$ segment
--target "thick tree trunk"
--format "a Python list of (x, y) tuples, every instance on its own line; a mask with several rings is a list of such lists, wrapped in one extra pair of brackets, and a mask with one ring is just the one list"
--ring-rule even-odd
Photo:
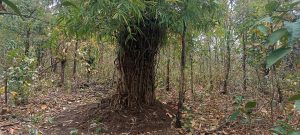
[(183, 23), (183, 31), (181, 36), (182, 40), (182, 45), (181, 56), (180, 73), (180, 85), (179, 96), (178, 107), (176, 117), (175, 127), (177, 128), (181, 128), (182, 127), (181, 118), (182, 117), (181, 114), (183, 107), (184, 100), (185, 88), (185, 71), (184, 73), (185, 67), (185, 63), (186, 47), (186, 40), (185, 42), (186, 34), (186, 24), (184, 20)]
[(156, 54), (158, 53), (161, 43), (161, 39), (165, 33), (164, 29), (160, 26), (158, 20), (154, 19), (146, 19), (145, 17), (143, 24), (137, 24), (139, 28), (142, 33), (138, 32), (137, 28), (131, 27), (131, 31), (136, 34), (134, 34), (134, 39), (128, 39), (129, 34), (128, 29), (124, 28), (119, 34), (118, 39), (119, 46), (119, 50), (117, 58), (117, 68), (119, 72), (120, 77), (118, 81), (117, 93), (113, 99), (113, 104), (116, 109), (128, 108), (137, 107), (141, 107), (144, 105), (153, 105), (155, 102), (155, 74)]

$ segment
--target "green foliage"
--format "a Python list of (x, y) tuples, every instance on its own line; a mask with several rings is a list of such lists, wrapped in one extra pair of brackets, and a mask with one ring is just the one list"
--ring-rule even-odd
[(71, 6), (78, 9), (78, 7), (73, 3), (69, 1), (64, 1), (60, 4), (63, 6)]
[(300, 111), (300, 100), (296, 100), (298, 101), (295, 101), (295, 110)]
[(21, 58), (20, 64), (17, 65), (9, 68), (9, 76), (10, 78), (8, 83), (9, 85), (9, 90), (16, 94), (13, 97), (15, 105), (16, 104), (26, 104), (28, 100), (29, 92), (29, 88), (35, 76), (36, 70), (35, 72), (34, 65), (34, 60), (26, 57), (25, 58)]
[(240, 115), (240, 111), (235, 111), (234, 113), (229, 116), (228, 120), (231, 121), (236, 121), (239, 115)]
[[(117, 36), (115, 33), (120, 30), (127, 29), (130, 33), (129, 38), (132, 38), (135, 33), (133, 32), (141, 32), (138, 27), (139, 23), (143, 23), (146, 18), (151, 18), (155, 19), (159, 21), (162, 28), (168, 27), (171, 32), (178, 32), (182, 31), (182, 20), (185, 20), (190, 28), (203, 29), (207, 29), (207, 26), (214, 25), (213, 21), (214, 17), (209, 16), (209, 14), (213, 14), (216, 10), (219, 5), (214, 1), (191, 0), (187, 1), (143, 1), (139, 0), (131, 1), (117, 1), (115, 0), (111, 1), (105, 0), (103, 1), (90, 1), (86, 2), (80, 1), (74, 2), (64, 1), (63, 5), (67, 6), (60, 12), (59, 23), (67, 27), (73, 27), (72, 29), (68, 29), (69, 32), (75, 31), (80, 35), (85, 35), (83, 36), (93, 35), (98, 32), (97, 36), (103, 36), (110, 35)], [(77, 8), (72, 8), (75, 3)], [(130, 30), (134, 28), (136, 30)]]
[(273, 0), (269, 2), (265, 7), (265, 8), (268, 13), (272, 13), (277, 10), (277, 9), (280, 5), (281, 4), (277, 1)]
[(257, 27), (263, 34), (267, 35), (269, 30), (269, 28), (263, 25), (258, 25)]
[[(229, 121), (233, 121), (237, 120), (238, 117), (241, 117), (245, 119), (245, 120), (249, 120), (253, 109), (255, 108), (257, 103), (254, 101), (249, 101), (245, 103), (243, 102), (245, 101), (243, 96), (236, 96), (234, 97), (234, 101), (233, 105), (235, 106), (235, 112), (232, 112), (234, 113), (230, 115), (228, 119)], [(242, 116), (247, 116), (245, 117)]]
[(268, 55), (266, 59), (267, 59), (267, 68), (269, 68), (274, 64), (280, 60), (282, 58), (288, 54), (292, 51), (292, 48), (288, 47), (287, 48), (283, 47), (281, 48), (280, 48), (272, 52)]
[(292, 101), (300, 100), (300, 94), (296, 94), (298, 95), (295, 95), (291, 97), (287, 100)]
[(289, 34), (289, 45), (292, 46), (293, 46), (293, 45), (295, 42), (296, 41), (300, 38), (300, 19), (296, 20), (298, 21), (293, 22), (289, 22), (285, 21), (284, 23), (285, 27), (287, 30)]
[[(277, 50), (275, 50), (269, 54), (270, 55), (266, 57), (267, 64), (267, 68), (270, 68), (271, 66), (290, 53), (295, 42), (299, 40), (300, 36), (300, 23), (299, 19), (295, 21), (296, 17), (290, 18), (290, 16), (294, 16), (289, 11), (295, 10), (294, 9), (299, 2), (298, 1), (288, 2), (281, 2), (273, 0), (267, 3), (265, 7), (266, 11), (267, 11), (267, 15), (258, 21), (255, 25), (257, 29), (265, 35), (266, 33), (268, 36), (267, 40), (264, 36), (258, 37), (264, 40), (265, 38), (267, 47), (272, 47), (277, 48), (277, 46), (279, 46)], [(271, 31), (271, 33), (267, 32), (271, 29), (269, 28), (275, 29), (275, 31)], [(286, 40), (286, 39), (288, 39), (288, 44)], [(279, 42), (280, 40), (279, 44), (275, 44)], [(288, 46), (290, 47), (285, 47)]]
[(12, 8), (14, 12), (15, 12), (19, 15), (21, 16), (21, 13), (19, 9), (14, 3), (9, 0), (1, 0), (6, 4), (11, 8)]
[(277, 127), (271, 129), (271, 131), (273, 134), (274, 135), (299, 135), (300, 133), (300, 131), (299, 130), (295, 130), (292, 126), (287, 123), (283, 121), (277, 121), (277, 125), (279, 126), (275, 126)]
[(256, 107), (256, 102), (254, 101), (250, 101), (245, 104), (245, 108), (248, 110), (253, 108)]
[(283, 28), (282, 28), (280, 29), (279, 29), (273, 32), (268, 38), (268, 44), (266, 45), (272, 45), (276, 43), (278, 41), (284, 36), (287, 35), (287, 31), (288, 33), (287, 29)]
[[(283, 121), (277, 121), (277, 126), (271, 129), (271, 133), (272, 131), (274, 135), (296, 135), (300, 134), (300, 131), (295, 128), (288, 123)], [(290, 101), (295, 101), (295, 109), (296, 111), (300, 111), (300, 95), (298, 94), (293, 96), (288, 99)]]

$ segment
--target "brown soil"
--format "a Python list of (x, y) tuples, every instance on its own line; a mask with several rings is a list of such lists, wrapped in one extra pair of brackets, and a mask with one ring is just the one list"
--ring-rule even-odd
[(172, 132), (171, 128), (171, 124), (174, 110), (166, 105), (162, 104), (158, 102), (153, 106), (148, 106), (144, 107), (141, 111), (137, 111), (138, 109), (132, 110), (134, 109), (128, 110), (116, 111), (110, 108), (107, 101), (106, 103), (105, 101), (100, 104), (96, 103), (85, 105), (79, 106), (76, 108), (71, 110), (67, 110), (59, 114), (55, 119), (55, 123), (51, 125), (45, 125), (42, 127), (51, 127), (47, 129), (44, 129), (44, 133), (51, 135), (64, 134), (70, 134), (70, 132), (75, 131), (73, 127), (76, 127), (78, 133), (91, 134), (95, 133), (98, 134), (120, 134), (124, 133), (129, 134), (143, 134), (147, 133), (152, 134), (158, 134), (162, 133), (166, 134), (175, 134), (176, 132)]

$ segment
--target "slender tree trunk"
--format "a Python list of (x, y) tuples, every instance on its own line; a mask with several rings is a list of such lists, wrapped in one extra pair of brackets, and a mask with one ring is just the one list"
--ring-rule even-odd
[(76, 80), (77, 66), (77, 56), (78, 44), (78, 40), (76, 40), (74, 53), (73, 64), (73, 76), (74, 82)]
[(278, 103), (282, 103), (283, 99), (283, 94), (281, 90), (281, 87), (279, 79), (276, 68), (275, 67), (274, 65), (273, 69), (274, 67), (273, 72), (274, 72), (274, 76), (276, 84), (276, 85), (278, 96)]
[(191, 53), (190, 54), (190, 71), (191, 81), (190, 79), (191, 83), (190, 81), (191, 85), (190, 83), (191, 87), (191, 92), (193, 95), (194, 91), (194, 78), (193, 65), (193, 57)]
[(183, 31), (181, 37), (182, 35), (182, 45), (181, 56), (180, 73), (181, 78), (180, 81), (179, 99), (178, 103), (178, 107), (176, 117), (176, 122), (175, 124), (176, 128), (180, 128), (182, 127), (181, 118), (182, 117), (181, 114), (183, 107), (184, 100), (185, 88), (185, 72), (184, 74), (185, 67), (185, 63), (186, 47), (186, 40), (185, 42), (186, 34), (186, 24), (184, 20), (183, 22)]
[(94, 62), (94, 58), (92, 58), (91, 53), (91, 46), (89, 46), (87, 52), (88, 50), (87, 54), (88, 52), (87, 56), (88, 55), (87, 65), (86, 69), (87, 67), (87, 83), (91, 82), (90, 81), (91, 75), (91, 69)]
[(104, 59), (104, 52), (105, 54), (104, 50), (104, 46), (102, 42), (100, 42), (99, 53), (99, 61), (98, 59), (99, 64), (100, 72), (101, 75), (105, 75), (103, 73), (104, 71), (104, 67), (103, 69), (104, 66), (103, 65), (104, 61), (103, 63)]
[(61, 80), (61, 84), (59, 85), (63, 86), (65, 81), (65, 69), (66, 63), (66, 59), (62, 59), (61, 62), (61, 75), (60, 73)]
[(55, 52), (54, 53), (51, 49), (51, 64), (52, 72), (55, 73), (56, 73), (57, 69), (57, 64), (58, 66), (59, 60), (55, 57), (57, 57), (57, 52), (58, 54), (60, 43), (59, 46), (55, 48)]
[[(204, 62), (202, 53), (200, 53), (199, 64), (200, 62), (199, 66), (199, 70), (200, 76), (199, 76), (201, 79), (197, 79), (199, 80), (199, 84), (200, 82), (201, 84), (203, 79), (202, 78), (202, 75), (206, 75), (204, 74), (203, 73), (203, 68), (205, 63)], [(202, 86), (203, 86), (204, 85), (202, 85)]]
[(55, 58), (54, 59), (52, 55), (51, 58), (51, 68), (53, 73), (56, 73), (57, 67), (57, 62)]
[(88, 65), (87, 68), (87, 83), (90, 83), (90, 78), (91, 72), (90, 65)]
[(246, 73), (247, 75), (246, 68), (246, 60), (247, 56), (246, 43), (246, 39), (247, 37), (244, 32), (242, 37), (243, 49), (243, 56), (242, 60), (243, 60), (242, 66), (243, 70), (243, 90), (246, 91), (247, 89), (247, 77)]
[(8, 104), (8, 78), (7, 73), (6, 73), (4, 81), (4, 85), (5, 97), (5, 104)]
[(25, 45), (25, 55), (28, 56), (29, 56), (30, 42), (31, 29), (29, 27), (26, 31), (26, 36), (25, 34), (26, 38), (24, 43)]
[(209, 77), (209, 90), (212, 91), (214, 87), (213, 85), (212, 74), (212, 59), (211, 44), (211, 39), (208, 39), (207, 45), (209, 54), (207, 55), (209, 55), (208, 58), (208, 63)]
[(170, 56), (171, 54), (170, 50), (170, 46), (168, 46), (168, 50), (167, 54), (168, 52), (167, 65), (167, 70), (166, 85), (166, 91), (170, 91), (170, 58), (171, 60)]
[(62, 41), (60, 45), (62, 50), (62, 56), (61, 56), (62, 58), (60, 59), (61, 69), (61, 86), (63, 86), (65, 82), (65, 70), (67, 59), (67, 47), (65, 45), (65, 41)]
[(230, 42), (231, 38), (229, 37), (231, 37), (230, 26), (228, 30), (226, 37), (227, 35), (226, 40), (227, 40), (226, 43), (226, 49), (227, 53), (226, 56), (227, 60), (226, 58), (225, 72), (225, 76), (223, 86), (223, 91), (220, 93), (225, 94), (227, 93), (227, 89), (229, 76), (231, 65), (231, 51)]
[(37, 64), (36, 66), (38, 67), (41, 66), (42, 62), (42, 57), (43, 59), (42, 52), (42, 47), (39, 45), (38, 45), (36, 50)]

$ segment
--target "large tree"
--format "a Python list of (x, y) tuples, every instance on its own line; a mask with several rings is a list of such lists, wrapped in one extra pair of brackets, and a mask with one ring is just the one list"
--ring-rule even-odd
[[(78, 32), (80, 34), (91, 35), (97, 33), (103, 37), (112, 36), (116, 39), (118, 47), (117, 57), (115, 62), (119, 73), (117, 92), (113, 99), (113, 105), (118, 108), (135, 107), (145, 105), (153, 105), (155, 102), (155, 71), (156, 57), (161, 47), (165, 42), (167, 32), (171, 32), (179, 34), (185, 33), (186, 29), (191, 29), (196, 28), (200, 29), (207, 28), (208, 24), (213, 24), (207, 22), (212, 20), (212, 12), (214, 11), (216, 4), (213, 0), (185, 0), (181, 1), (149, 0), (96, 0), (90, 0), (92, 1), (78, 2), (74, 1), (74, 4), (67, 2), (62, 3), (62, 5), (74, 7), (73, 9), (80, 10), (82, 11), (77, 13), (83, 15), (81, 19), (77, 19), (79, 24), (84, 24), (79, 27)], [(188, 28), (181, 24), (184, 22), (187, 24)]]

